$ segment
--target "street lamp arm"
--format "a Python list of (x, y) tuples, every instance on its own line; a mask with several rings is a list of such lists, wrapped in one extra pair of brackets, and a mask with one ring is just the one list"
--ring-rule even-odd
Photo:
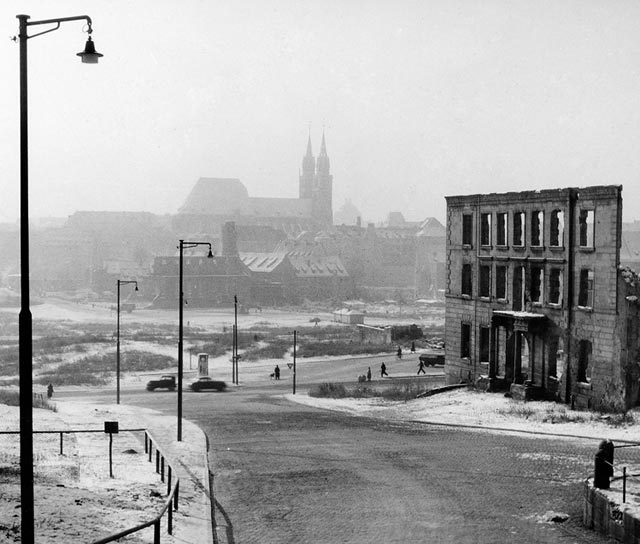
[(34, 21), (29, 21), (27, 20), (29, 16), (23, 15), (19, 15), (16, 17), (24, 19), (26, 27), (47, 24), (57, 24), (54, 28), (37, 33), (30, 36), (25, 35), (24, 38), (29, 39), (54, 31), (60, 28), (60, 24), (64, 22), (77, 21), (86, 21), (88, 27), (87, 31), (88, 35), (92, 33), (92, 21), (90, 17), (86, 15), (68, 17)]

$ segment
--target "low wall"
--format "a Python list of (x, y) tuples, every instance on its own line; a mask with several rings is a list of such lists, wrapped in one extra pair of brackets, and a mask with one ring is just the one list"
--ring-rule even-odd
[(640, 541), (640, 519), (632, 515), (626, 510), (621, 509), (619, 505), (612, 501), (600, 490), (593, 487), (591, 478), (584, 481), (584, 501), (583, 522), (586, 527), (624, 543), (634, 544)]

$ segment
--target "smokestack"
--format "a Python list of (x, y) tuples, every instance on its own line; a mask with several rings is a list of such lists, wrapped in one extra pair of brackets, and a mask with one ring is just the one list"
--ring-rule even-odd
[(238, 256), (237, 237), (235, 222), (230, 221), (223, 224), (222, 235), (222, 256)]

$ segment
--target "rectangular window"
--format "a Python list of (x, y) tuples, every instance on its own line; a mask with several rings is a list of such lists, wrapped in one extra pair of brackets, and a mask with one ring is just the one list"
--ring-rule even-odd
[(578, 368), (577, 381), (584, 383), (590, 383), (591, 379), (591, 364), (590, 366), (592, 351), (592, 345), (590, 341), (586, 340), (580, 340), (578, 348)]
[(537, 266), (533, 266), (531, 269), (530, 296), (531, 302), (536, 303), (542, 303), (543, 299), (544, 271), (543, 267)]
[(481, 214), (481, 225), (480, 242), (482, 246), (491, 246), (491, 218), (492, 218), (490, 213)]
[(594, 282), (593, 271), (589, 269), (580, 269), (580, 279), (579, 288), (578, 305), (582, 307), (586, 307), (590, 308), (593, 307), (593, 296)]
[(461, 294), (464, 295), (472, 296), (472, 264), (463, 264), (462, 271), (462, 279)]
[(550, 227), (550, 247), (563, 247), (564, 227), (564, 212), (561, 210), (554, 210), (551, 212)]
[(539, 247), (543, 246), (544, 230), (544, 212), (539, 210), (531, 212), (531, 247)]
[(525, 216), (524, 212), (515, 212), (513, 219), (513, 245), (520, 247), (524, 246), (525, 226)]
[(496, 268), (496, 299), (507, 300), (507, 266), (498, 265)]
[(479, 296), (489, 298), (491, 295), (491, 265), (480, 265), (479, 286)]
[(461, 358), (469, 358), (471, 355), (471, 325), (468, 323), (461, 323)]
[(579, 216), (579, 243), (580, 247), (588, 247), (590, 248), (594, 246), (594, 210), (581, 210)]
[(558, 268), (551, 268), (549, 272), (549, 298), (548, 302), (551, 304), (561, 304), (562, 300), (562, 269)]
[(507, 223), (508, 217), (506, 213), (496, 213), (496, 227), (497, 231), (496, 244), (498, 246), (507, 246), (507, 230), (508, 232)]
[(490, 327), (480, 326), (479, 331), (479, 354), (481, 362), (489, 362), (490, 358)]
[(463, 245), (469, 246), (473, 246), (473, 216), (470, 214), (463, 214), (463, 224), (462, 241)]

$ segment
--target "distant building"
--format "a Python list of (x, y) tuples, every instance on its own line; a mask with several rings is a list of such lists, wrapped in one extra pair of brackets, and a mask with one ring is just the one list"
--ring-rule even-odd
[(569, 402), (579, 407), (624, 409), (635, 405), (638, 398), (640, 347), (639, 305), (640, 281), (633, 271), (620, 268), (622, 201), (620, 185), (447, 197), (447, 228), (446, 255), (447, 269), (445, 334), (447, 383), (474, 383), (494, 391), (508, 390), (520, 394)]
[(224, 222), (233, 221), (239, 226), (267, 226), (281, 231), (292, 237), (304, 231), (316, 231), (333, 225), (332, 198), (333, 177), (330, 171), (330, 161), (327, 153), (324, 133), (320, 153), (317, 159), (313, 156), (310, 136), (308, 141), (307, 150), (303, 158), (299, 179), (299, 198), (282, 198), (250, 197), (246, 188), (239, 179), (231, 178), (200, 178), (173, 219), (173, 230), (179, 233), (208, 233), (216, 236)]

